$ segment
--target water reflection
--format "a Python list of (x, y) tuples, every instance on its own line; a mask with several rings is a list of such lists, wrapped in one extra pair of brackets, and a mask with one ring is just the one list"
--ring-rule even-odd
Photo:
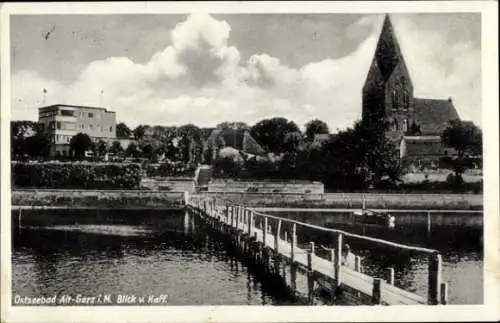
[(13, 234), (13, 295), (29, 296), (52, 295), (63, 293), (71, 295), (82, 294), (86, 295), (109, 294), (117, 295), (126, 293), (152, 295), (169, 294), (169, 305), (234, 305), (279, 304), (287, 302), (286, 298), (281, 298), (257, 281), (251, 271), (232, 254), (227, 249), (222, 242), (207, 234), (205, 230), (198, 228), (194, 217), (184, 214), (163, 214), (155, 219), (144, 219), (137, 225), (127, 226), (123, 224), (88, 224), (94, 221), (87, 219), (81, 223), (59, 225), (23, 227), (20, 233)]
[[(202, 223), (187, 213), (135, 213), (129, 214), (98, 214), (99, 218), (65, 214), (63, 224), (53, 220), (50, 226), (25, 226), (20, 232), (13, 234), (13, 293), (28, 296), (50, 295), (63, 293), (92, 295), (110, 293), (114, 295), (125, 293), (154, 295), (169, 294), (169, 305), (217, 305), (292, 304), (284, 290), (268, 283), (261, 283), (252, 269), (247, 267), (221, 240), (208, 234)], [(346, 239), (355, 253), (362, 257), (362, 270), (373, 276), (383, 278), (385, 269), (392, 266), (395, 270), (395, 284), (425, 297), (427, 293), (427, 258), (414, 253), (402, 253), (394, 249), (368, 249), (357, 241)], [(449, 282), (449, 302), (456, 304), (482, 304), (482, 253), (478, 251), (460, 251), (443, 249), (443, 281)], [(315, 241), (318, 246), (334, 247), (334, 240), (332, 236), (302, 230), (297, 232), (302, 239), (299, 243)], [(126, 224), (120, 216), (132, 219), (134, 224)], [(306, 284), (299, 275), (297, 285)], [(106, 219), (106, 224), (99, 223), (99, 219)], [(329, 254), (325, 252), (321, 256), (328, 259)], [(118, 218), (117, 224), (112, 223), (114, 218)]]

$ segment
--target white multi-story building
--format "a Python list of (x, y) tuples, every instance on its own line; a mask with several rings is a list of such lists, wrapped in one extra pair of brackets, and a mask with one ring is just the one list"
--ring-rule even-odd
[(43, 126), (44, 132), (48, 134), (51, 142), (50, 156), (68, 156), (70, 153), (70, 142), (72, 137), (79, 133), (86, 133), (95, 142), (102, 140), (109, 142), (116, 138), (116, 113), (112, 111), (107, 111), (106, 108), (57, 104), (39, 108), (39, 121)]

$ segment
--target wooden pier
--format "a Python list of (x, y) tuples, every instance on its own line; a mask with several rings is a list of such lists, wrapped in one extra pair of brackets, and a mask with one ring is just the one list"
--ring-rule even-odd
[[(435, 305), (447, 303), (447, 284), (441, 282), (441, 256), (437, 250), (410, 246), (333, 229), (316, 226), (261, 213), (247, 207), (234, 204), (226, 200), (200, 195), (186, 196), (186, 205), (195, 214), (200, 216), (206, 224), (227, 238), (236, 249), (243, 253), (245, 258), (262, 269), (267, 276), (280, 281), (290, 292), (292, 296), (302, 299), (308, 304), (314, 304), (320, 299), (325, 304), (354, 305)], [(427, 298), (394, 286), (394, 268), (387, 268), (385, 277), (372, 277), (362, 272), (359, 256), (354, 256), (354, 264), (344, 263), (342, 253), (344, 241), (347, 237), (351, 239), (359, 239), (374, 245), (380, 245), (399, 249), (403, 251), (422, 253), (428, 257), (428, 289)], [(298, 243), (297, 231), (304, 228), (332, 235), (332, 242), (329, 246), (317, 245), (312, 241), (305, 243)], [(306, 278), (300, 281), (298, 273)]]

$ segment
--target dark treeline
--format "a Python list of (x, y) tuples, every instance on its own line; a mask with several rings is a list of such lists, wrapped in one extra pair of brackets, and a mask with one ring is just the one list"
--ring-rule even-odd
[[(84, 134), (79, 134), (71, 140), (72, 158), (81, 159), (84, 151), (93, 150), (99, 157), (109, 152), (124, 157), (139, 158), (170, 165), (164, 169), (178, 170), (174, 173), (190, 174), (199, 164), (212, 164), (215, 176), (248, 179), (288, 179), (321, 181), (330, 189), (362, 190), (368, 188), (378, 188), (385, 189), (398, 186), (405, 168), (399, 157), (399, 147), (384, 136), (388, 125), (381, 122), (369, 125), (359, 121), (351, 128), (331, 134), (326, 122), (317, 119), (306, 122), (303, 133), (297, 124), (284, 118), (278, 117), (261, 120), (252, 126), (240, 122), (224, 122), (213, 128), (200, 128), (192, 124), (174, 127), (140, 125), (133, 129), (122, 123), (117, 124), (117, 138), (131, 141), (124, 150), (119, 140), (109, 143), (93, 142)], [(482, 154), (482, 137), (480, 129), (468, 123), (453, 120), (442, 136), (443, 144), (457, 150), (457, 156), (444, 158), (444, 166), (455, 171), (455, 178), (449, 180), (452, 185), (470, 165), (466, 156)], [(50, 141), (37, 123), (20, 121), (11, 123), (11, 150), (13, 159), (47, 157)], [(219, 131), (222, 135), (216, 136), (214, 130)]]

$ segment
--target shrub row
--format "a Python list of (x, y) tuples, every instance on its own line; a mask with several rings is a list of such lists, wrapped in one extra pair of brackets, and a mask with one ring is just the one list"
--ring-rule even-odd
[(69, 189), (134, 189), (139, 188), (142, 175), (141, 167), (135, 164), (113, 165), (71, 164), (36, 164), (16, 163), (11, 165), (12, 186), (20, 188), (46, 188)]

